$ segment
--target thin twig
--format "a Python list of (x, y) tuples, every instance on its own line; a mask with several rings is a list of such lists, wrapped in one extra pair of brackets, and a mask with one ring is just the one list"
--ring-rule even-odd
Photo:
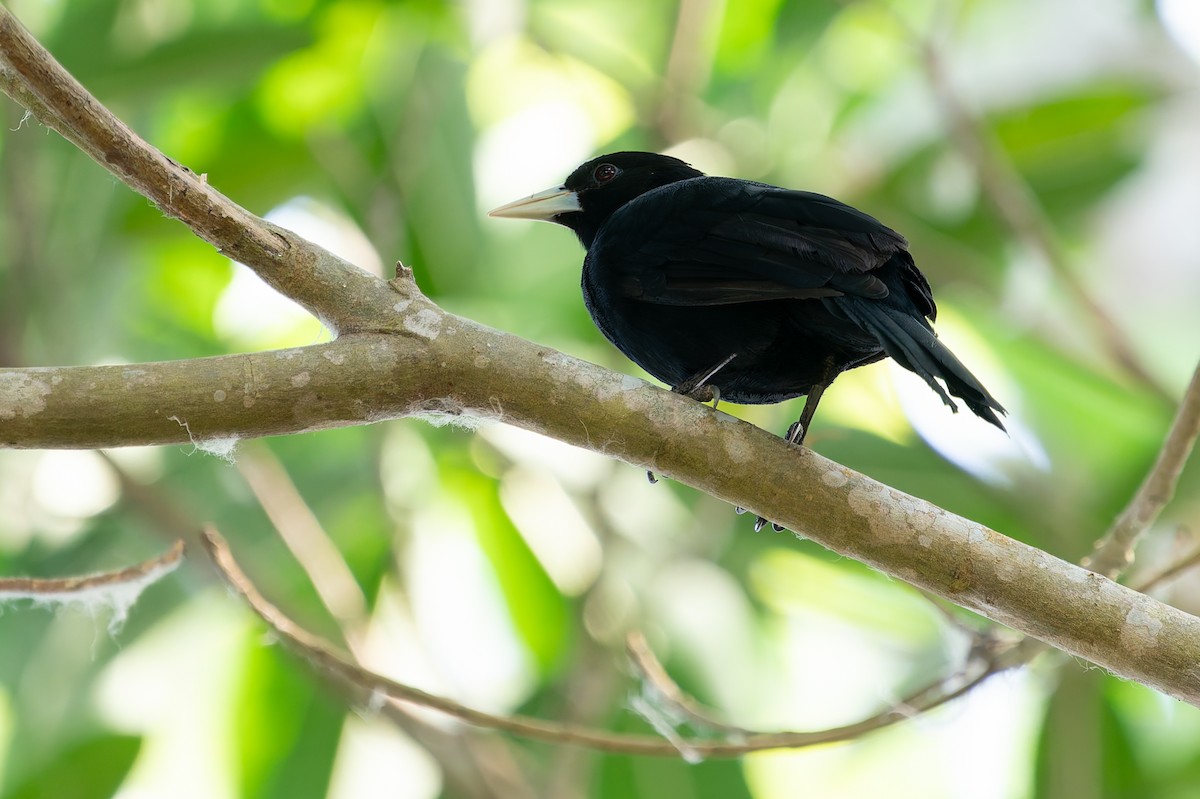
[(79, 594), (97, 589), (109, 588), (137, 583), (149, 583), (157, 580), (174, 570), (182, 560), (185, 548), (183, 540), (177, 540), (167, 552), (143, 562), (117, 570), (63, 578), (40, 578), (18, 577), (0, 578), (0, 598), (25, 597), (53, 597), (60, 598), (64, 595)]
[[(282, 464), (266, 446), (259, 444), (245, 449), (237, 461), (237, 467), (283, 541), (306, 574), (321, 600), (335, 620), (355, 666), (361, 668), (367, 657), (367, 630), (370, 622), (368, 601), (346, 560), (303, 497)], [(469, 796), (518, 798), (535, 796), (526, 775), (503, 741), (482, 739), (473, 731), (445, 731), (414, 717), (408, 708), (390, 698), (378, 709), (382, 715), (436, 755), (452, 747), (455, 751), (452, 768), (440, 757), (443, 767), (455, 771), (450, 776), (457, 786), (457, 793)]]
[(976, 116), (965, 105), (947, 73), (940, 52), (932, 40), (916, 31), (898, 14), (893, 15), (917, 45), (929, 83), (947, 121), (952, 141), (967, 160), (974, 166), (982, 191), (1011, 232), (1032, 249), (1037, 252), (1085, 312), (1109, 354), (1127, 373), (1168, 403), (1172, 401), (1171, 392), (1145, 368), (1132, 343), (1121, 327), (1076, 274), (1051, 222), (1037, 197)]
[(1139, 591), (1146, 593), (1158, 587), (1165, 582), (1200, 564), (1200, 546), (1197, 546), (1187, 554), (1147, 577), (1143, 578), (1135, 587)]
[[(524, 716), (499, 716), (474, 709), (363, 669), (332, 650), (328, 644), (297, 625), (263, 598), (235, 561), (225, 542), (212, 526), (207, 526), (200, 538), (222, 577), (272, 629), (278, 637), (318, 668), (364, 691), (434, 709), (472, 725), (505, 731), (525, 737), (553, 743), (585, 746), (605, 751), (662, 756), (678, 755), (677, 746), (653, 736), (613, 733)], [(956, 687), (937, 690), (946, 681), (939, 681), (907, 697), (896, 707), (857, 723), (818, 732), (753, 733), (735, 741), (692, 739), (681, 741), (689, 750), (703, 756), (725, 757), (769, 749), (803, 747), (851, 739), (929, 710), (963, 695), (995, 672), (991, 666)], [(935, 692), (938, 696), (919, 704), (913, 700)]]
[(299, 492), (280, 462), (264, 444), (245, 449), (237, 461), (236, 466), (283, 541), (304, 570), (323, 603), (342, 628), (352, 652), (356, 650), (368, 616), (368, 602), (357, 580), (342, 555)]
[(654, 654), (645, 637), (640, 631), (632, 631), (626, 637), (626, 653), (646, 686), (654, 693), (657, 700), (667, 704), (671, 709), (673, 715), (686, 719), (695, 725), (741, 738), (751, 733), (748, 730), (717, 720), (692, 697), (685, 693), (671, 678)]
[(1149, 528), (1174, 495), (1178, 479), (1193, 449), (1200, 430), (1200, 364), (1198, 364), (1162, 446), (1155, 463), (1130, 502), (1096, 546), (1090, 557), (1085, 560), (1084, 566), (1114, 579), (1132, 563), (1134, 548), (1138, 540)]
[(657, 111), (655, 127), (665, 145), (672, 145), (695, 134), (694, 126), (696, 111), (702, 107), (700, 93), (709, 80), (715, 48), (715, 37), (712, 30), (715, 15), (721, 13), (712, 0), (679, 0), (671, 44), (656, 102)]
[[(407, 709), (391, 701), (378, 709), (379, 716), (397, 727), (428, 751), (442, 767), (448, 790), (452, 795), (477, 799), (510, 799), (533, 796), (533, 791), (524, 790), (523, 780), (513, 779), (512, 756), (506, 752), (497, 754), (495, 744), (502, 743), (454, 734), (415, 716)], [(98, 451), (114, 471), (121, 484), (123, 500), (131, 502), (136, 509), (147, 517), (153, 527), (193, 539), (201, 526), (183, 509), (186, 504), (160, 485), (144, 485), (135, 481), (120, 464), (102, 451)], [(367, 618), (356, 620), (339, 619), (339, 630), (357, 660), (362, 660)], [(327, 606), (341, 607), (334, 598), (326, 595), (329, 582), (309, 573), (315, 589)], [(283, 489), (276, 497), (276, 503), (285, 504), (294, 499), (303, 503), (285, 471), (278, 479), (286, 481), (291, 490)], [(280, 514), (281, 518), (292, 519), (304, 511), (287, 506)], [(271, 492), (278, 487), (272, 480), (266, 480), (259, 487)], [(248, 447), (238, 460), (239, 467), (248, 457), (253, 457), (253, 449)], [(334, 548), (331, 553), (346, 567), (341, 554)], [(320, 530), (314, 534), (325, 536), (325, 532)]]

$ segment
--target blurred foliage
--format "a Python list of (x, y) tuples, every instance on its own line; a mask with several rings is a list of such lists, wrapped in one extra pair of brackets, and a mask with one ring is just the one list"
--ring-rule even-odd
[[(146, 138), (238, 202), (379, 270), (400, 259), (446, 309), (624, 371), (637, 372), (595, 332), (578, 297), (579, 247), (563, 229), (486, 219), (486, 208), (553, 184), (597, 150), (667, 148), (705, 170), (822, 191), (858, 205), (905, 233), (939, 297), (941, 333), (1012, 411), (1014, 439), (998, 441), (883, 364), (845, 376), (829, 394), (808, 442), (828, 457), (1068, 559), (1081, 557), (1127, 500), (1152, 461), (1198, 353), (1200, 281), (1192, 232), (1200, 205), (1197, 66), (1175, 47), (1153, 5), (1132, 0), (816, 2), (686, 0), (625, 5), (601, 0), (305, 0), (9, 0), (7, 4), (70, 71)], [(638, 687), (622, 665), (622, 634), (641, 628), (680, 685), (734, 723), (755, 729), (816, 728), (857, 720), (961, 662), (963, 636), (912, 589), (803, 541), (762, 532), (718, 502), (669, 482), (650, 487), (639, 470), (507, 428), (457, 429), (408, 420), (244, 445), (234, 457), (279, 464), (344, 558), (368, 616), (338, 620), (275, 529), (237, 466), (183, 447), (91, 453), (0, 452), (0, 574), (56, 575), (108, 568), (148, 556), (202, 520), (216, 521), (265, 593), (314, 631), (356, 646), (373, 668), (488, 710), (528, 712), (614, 730), (650, 730), (629, 708)], [(997, 678), (947, 710), (848, 744), (704, 763), (599, 754), (473, 733), (430, 716), (406, 733), (342, 696), (268, 641), (197, 560), (146, 592), (119, 633), (108, 633), (104, 608), (6, 609), (0, 616), (0, 797), (432, 797), (436, 796), (787, 797), (1200, 797), (1200, 712), (1070, 663)], [(325, 332), (6, 100), (0, 130), (0, 365), (86, 364), (184, 358), (316, 342)], [(955, 89), (1044, 210), (1078, 279), (1110, 310), (1164, 393), (1123, 373), (1054, 269), (995, 213), (968, 158), (950, 141), (919, 57), (918, 36), (931, 36)], [(1138, 561), (1147, 574), (1189, 550), (1200, 524), (1200, 470), (1193, 465)], [(1191, 571), (1160, 590), (1168, 602), (1200, 611), (1200, 577)], [(731, 408), (759, 425), (781, 431), (798, 408)]]

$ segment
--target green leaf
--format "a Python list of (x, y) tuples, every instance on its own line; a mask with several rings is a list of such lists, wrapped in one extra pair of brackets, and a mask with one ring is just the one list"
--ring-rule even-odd
[(1131, 124), (1148, 105), (1153, 96), (1144, 88), (1134, 85), (1101, 85), (1076, 89), (1069, 95), (992, 116), (992, 129), (1002, 147), (1051, 213), (1071, 214), (1094, 205), (1097, 195), (1104, 193), (1136, 167), (1141, 157), (1137, 132)]
[(491, 562), (515, 628), (543, 673), (553, 670), (561, 661), (570, 638), (568, 603), (551, 580), (502, 507), (495, 481), (465, 470), (446, 470), (443, 475), (444, 486), (470, 509), (480, 546)]
[(1153, 790), (1151, 776), (1143, 773), (1131, 747), (1129, 732), (1123, 725), (1104, 689), (1105, 676), (1097, 671), (1068, 667), (1050, 702), (1038, 745), (1035, 772), (1036, 799), (1058, 799), (1065, 796), (1075, 799), (1153, 799), (1160, 794)]
[(277, 647), (263, 647), (260, 634), (250, 642), (245, 680), (238, 706), (238, 725), (235, 732), (241, 777), (240, 796), (252, 799), (315, 799), (325, 796), (340, 736), (345, 710), (339, 699), (330, 695), (326, 685), (308, 668)]
[(13, 790), (4, 794), (4, 799), (106, 799), (113, 796), (123, 783), (140, 750), (142, 738), (134, 736), (111, 735), (88, 740), (69, 748)]

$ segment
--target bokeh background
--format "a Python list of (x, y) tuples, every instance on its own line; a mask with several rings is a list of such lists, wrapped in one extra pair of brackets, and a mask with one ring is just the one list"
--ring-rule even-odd
[[(1011, 440), (944, 408), (917, 380), (886, 364), (845, 375), (826, 397), (808, 443), (826, 456), (1067, 559), (1080, 559), (1124, 504), (1150, 465), (1200, 351), (1200, 6), (1193, 0), (808, 1), (380, 0), (9, 0), (6, 4), (97, 96), (150, 141), (241, 204), (382, 273), (400, 259), (447, 310), (636, 375), (590, 324), (578, 293), (579, 246), (563, 228), (485, 218), (487, 208), (560, 182), (579, 161), (612, 149), (668, 150), (707, 171), (820, 191), (855, 204), (903, 232), (937, 292), (940, 334), (1011, 410)], [(860, 719), (961, 663), (969, 638), (917, 591), (788, 534), (752, 533), (750, 520), (717, 501), (667, 481), (651, 487), (640, 470), (499, 424), (468, 428), (402, 421), (241, 444), (229, 460), (186, 446), (92, 452), (0, 452), (0, 574), (53, 576), (117, 567), (153, 555), (206, 519), (217, 523), (263, 591), (309, 628), (353, 647), (372, 668), (484, 709), (565, 719), (606, 729), (649, 731), (621, 646), (625, 632), (639, 629), (683, 688), (735, 724), (757, 729), (817, 729)], [(368, 707), (353, 706), (272, 641), (196, 557), (120, 616), (103, 600), (54, 609), (9, 602), (0, 613), (0, 797), (69, 797), (665, 797), (1200, 798), (1200, 712), (1072, 661), (1053, 660), (995, 678), (952, 706), (848, 744), (703, 762), (607, 755), (472, 732), (433, 716), (411, 736)], [(115, 364), (240, 352), (328, 340), (321, 327), (4, 99), (0, 112), (0, 365)], [(1200, 527), (1200, 468), (1191, 467), (1175, 502), (1142, 547), (1135, 576), (1156, 571), (1191, 549)], [(1165, 601), (1200, 611), (1200, 575), (1190, 571), (1155, 590)], [(795, 407), (727, 409), (779, 432), (799, 413)]]

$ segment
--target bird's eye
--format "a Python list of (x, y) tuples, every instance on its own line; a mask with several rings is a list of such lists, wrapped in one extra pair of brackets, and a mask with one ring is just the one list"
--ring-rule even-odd
[(606, 183), (616, 177), (619, 171), (613, 164), (603, 163), (596, 167), (593, 173), (593, 177), (596, 182), (600, 184)]

